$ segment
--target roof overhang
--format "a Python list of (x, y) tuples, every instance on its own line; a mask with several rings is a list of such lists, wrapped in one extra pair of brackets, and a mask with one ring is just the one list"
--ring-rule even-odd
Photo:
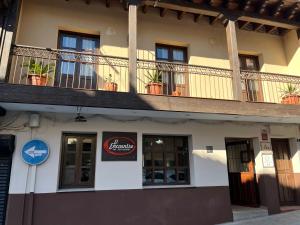
[(211, 1), (203, 0), (196, 1), (176, 0), (142, 0), (140, 4), (144, 7), (150, 6), (155, 8), (171, 10), (179, 12), (191, 13), (195, 15), (199, 15), (209, 17), (209, 19), (223, 20), (223, 24), (226, 24), (226, 20), (235, 20), (239, 23), (247, 22), (256, 27), (252, 29), (246, 26), (239, 26), (245, 28), (259, 31), (258, 27), (266, 33), (270, 33), (277, 29), (277, 34), (284, 33), (285, 30), (298, 30), (300, 27), (300, 2), (293, 0), (268, 0), (247, 0), (243, 1), (227, 0), (209, 0)]

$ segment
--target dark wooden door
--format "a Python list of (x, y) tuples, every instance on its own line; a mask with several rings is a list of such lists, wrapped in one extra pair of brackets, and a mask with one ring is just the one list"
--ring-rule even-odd
[(230, 191), (231, 200), (232, 204), (252, 206), (258, 206), (258, 202), (257, 185), (255, 177), (254, 160), (254, 155), (253, 150), (250, 146), (250, 141), (238, 141), (226, 143), (228, 166), (229, 179)]
[(176, 72), (177, 70), (180, 71), (180, 65), (176, 65), (176, 63), (183, 64), (187, 64), (187, 48), (185, 47), (166, 45), (160, 44), (156, 44), (156, 61), (164, 61), (169, 62), (175, 64), (171, 64), (167, 67), (172, 71), (160, 71), (162, 76), (162, 82), (166, 84), (167, 87), (164, 94), (170, 95), (185, 96), (189, 96), (189, 79), (188, 72)]
[(289, 143), (287, 139), (272, 139), (272, 146), (274, 154), (274, 158), (277, 176), (277, 177), (279, 192), (280, 201), (282, 205), (292, 204), (295, 203), (296, 199), (295, 192), (295, 184), (292, 163), (290, 158), (290, 154)]
[[(255, 75), (257, 76), (247, 78), (247, 79), (243, 80), (242, 90), (243, 92), (243, 98), (248, 101), (257, 102), (263, 102), (263, 95), (261, 79), (259, 75)], [(259, 71), (259, 61), (258, 56), (250, 55), (244, 55), (240, 54), (239, 56), (240, 62), (240, 66), (241, 70), (252, 71)]]

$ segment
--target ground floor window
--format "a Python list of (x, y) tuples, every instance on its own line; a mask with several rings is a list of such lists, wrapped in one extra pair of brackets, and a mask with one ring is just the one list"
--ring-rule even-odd
[(60, 181), (60, 188), (77, 188), (84, 187), (89, 188), (94, 186), (95, 160), (96, 138), (96, 134), (63, 134), (62, 143), (62, 153)]
[(189, 170), (189, 160), (188, 141), (188, 137), (182, 136), (169, 136), (147, 135), (143, 135), (143, 185), (169, 185), (188, 184), (190, 183)]

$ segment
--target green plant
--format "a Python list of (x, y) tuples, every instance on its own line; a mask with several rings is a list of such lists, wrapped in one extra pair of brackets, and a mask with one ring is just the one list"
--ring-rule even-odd
[(148, 78), (148, 83), (161, 83), (162, 81), (162, 71), (154, 70), (156, 71), (151, 72), (147, 71), (148, 75), (145, 76)]
[(110, 73), (109, 76), (105, 78), (105, 82), (108, 83), (113, 83), (112, 75)]
[(298, 86), (292, 84), (288, 84), (285, 88), (281, 90), (282, 94), (282, 97), (293, 96), (299, 95), (300, 93)]
[(35, 61), (37, 60), (31, 59), (28, 64), (23, 64), (25, 65), (23, 66), (28, 68), (28, 74), (31, 75), (37, 75), (45, 77), (47, 76), (50, 80), (51, 77), (50, 75), (53, 71), (54, 73), (55, 65), (54, 63), (46, 64), (40, 61), (40, 62)]

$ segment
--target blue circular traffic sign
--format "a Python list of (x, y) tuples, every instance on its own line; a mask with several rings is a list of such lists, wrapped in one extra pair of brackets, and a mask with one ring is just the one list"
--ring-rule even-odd
[(35, 139), (35, 140), (28, 141), (23, 147), (21, 152), (24, 162), (30, 165), (39, 165), (46, 161), (49, 155), (49, 148), (47, 144), (44, 141)]

